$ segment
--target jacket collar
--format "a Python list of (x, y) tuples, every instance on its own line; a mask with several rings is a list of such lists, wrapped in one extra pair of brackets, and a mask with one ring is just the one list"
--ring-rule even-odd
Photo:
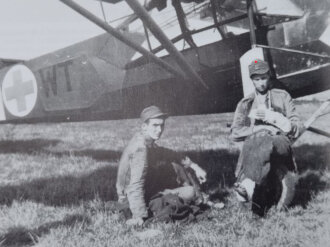
[(155, 145), (155, 141), (153, 139), (149, 138), (147, 138), (145, 134), (144, 135), (143, 131), (141, 131), (138, 133), (139, 139), (140, 137), (143, 141), (143, 142), (145, 145), (146, 146), (150, 148), (154, 146)]
[(254, 92), (250, 94), (245, 97), (244, 97), (242, 101), (245, 102), (252, 102), (255, 98), (255, 92)]
[[(244, 97), (242, 101), (248, 102), (252, 102), (255, 98), (256, 95), (255, 90), (254, 92), (250, 94), (245, 97)], [(270, 95), (273, 89), (272, 87), (271, 90), (270, 88), (268, 92)]]

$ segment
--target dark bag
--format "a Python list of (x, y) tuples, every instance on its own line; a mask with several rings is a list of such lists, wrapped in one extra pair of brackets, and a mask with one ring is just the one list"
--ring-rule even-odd
[(149, 209), (151, 212), (152, 216), (148, 221), (156, 221), (167, 222), (165, 223), (171, 222), (178, 221), (186, 223), (191, 222), (196, 220), (196, 216), (202, 213), (201, 209), (199, 206), (187, 204), (184, 200), (176, 195), (170, 194), (165, 195), (157, 194), (151, 200), (149, 204)]

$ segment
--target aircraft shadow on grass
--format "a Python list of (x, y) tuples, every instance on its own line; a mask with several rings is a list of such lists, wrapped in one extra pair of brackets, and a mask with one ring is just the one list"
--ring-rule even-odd
[(55, 221), (43, 224), (36, 228), (32, 229), (28, 229), (24, 227), (13, 227), (8, 229), (7, 232), (0, 236), (0, 246), (30, 246), (38, 242), (38, 238), (45, 234), (49, 234), (50, 230), (55, 229), (61, 227), (67, 227), (75, 225), (77, 223), (81, 223), (82, 225), (86, 225), (90, 223), (90, 219), (86, 216), (81, 214), (75, 214), (71, 215), (67, 215), (63, 220)]
[(46, 154), (53, 155), (60, 158), (70, 155), (77, 156), (83, 156), (90, 157), (97, 161), (119, 161), (121, 154), (121, 152), (117, 151), (98, 149), (99, 150), (87, 149), (83, 150), (63, 151), (54, 151), (50, 148), (59, 144), (63, 141), (56, 139), (42, 139), (36, 138), (38, 139), (24, 140), (18, 140), (10, 141), (8, 140), (4, 141), (0, 141), (0, 154), (16, 154), (14, 153), (21, 154), (42, 154), (42, 153)]
[(36, 138), (38, 139), (24, 140), (4, 140), (0, 141), (0, 153), (5, 154), (16, 154), (14, 153), (23, 154), (31, 154), (37, 152), (41, 152), (43, 151), (45, 147), (54, 146), (60, 143), (62, 141), (55, 139), (46, 139)]
[[(97, 197), (104, 201), (116, 200), (115, 185), (116, 180), (117, 166), (109, 165), (98, 169), (88, 174), (76, 176), (70, 175), (66, 176), (37, 179), (17, 185), (9, 185), (0, 187), (0, 204), (5, 204), (9, 205), (15, 200), (30, 200), (50, 205), (73, 205), (82, 202), (92, 200)], [(305, 144), (295, 148), (294, 151), (300, 176), (293, 205), (300, 205), (305, 207), (315, 194), (322, 190), (326, 189), (329, 185), (325, 178), (324, 173), (329, 167), (329, 156), (330, 144), (324, 145), (309, 145)], [(208, 181), (203, 187), (207, 192), (217, 187), (224, 196), (223, 189), (231, 187), (235, 181), (234, 173), (238, 156), (238, 152), (231, 152), (224, 149), (219, 150), (193, 151), (181, 153), (187, 155), (195, 162), (204, 167), (208, 174)], [(0, 142), (0, 153), (28, 153), (43, 152), (56, 155), (61, 157), (69, 154), (69, 152), (53, 152), (43, 148), (58, 144), (60, 140), (51, 140), (35, 139), (28, 141), (4, 141)], [(90, 157), (97, 161), (118, 161), (122, 152), (110, 150), (95, 150), (89, 149), (85, 150), (74, 151), (72, 155)], [(171, 166), (160, 166), (153, 170), (153, 180), (158, 184), (162, 184), (168, 178), (172, 176)]]
[(299, 178), (298, 183), (296, 186), (296, 193), (291, 206), (299, 205), (305, 208), (314, 196), (319, 192), (329, 188), (330, 182), (325, 173), (330, 172), (330, 157), (329, 153), (330, 149), (330, 144), (322, 145), (313, 145), (305, 144), (298, 147), (294, 148), (294, 155), (298, 168)]

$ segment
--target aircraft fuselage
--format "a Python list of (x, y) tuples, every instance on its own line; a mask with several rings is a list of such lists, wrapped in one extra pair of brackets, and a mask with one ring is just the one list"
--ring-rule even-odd
[[(1, 92), (0, 97), (0, 122), (66, 121), (129, 118), (138, 117), (141, 109), (154, 103), (173, 115), (216, 113), (233, 111), (237, 103), (243, 96), (242, 83), (239, 60), (241, 56), (251, 48), (249, 32), (239, 35), (230, 37), (217, 42), (196, 48), (191, 48), (181, 51), (186, 60), (201, 77), (208, 86), (208, 90), (194, 83), (189, 79), (179, 79), (154, 63), (145, 62), (137, 63), (127, 69), (126, 65), (131, 61), (135, 51), (109, 35), (104, 34), (52, 53), (15, 65), (0, 69)], [(273, 67), (272, 74), (280, 80), (279, 86), (289, 91), (294, 98), (330, 89), (330, 59), (316, 54), (330, 55), (330, 38), (324, 38), (324, 34), (329, 28), (329, 15), (326, 10), (312, 12), (302, 18), (292, 22), (278, 24), (263, 30), (257, 30), (257, 43), (276, 48), (298, 49), (301, 53), (289, 52), (273, 49), (265, 49), (265, 57)], [(141, 44), (144, 39), (140, 34), (126, 33), (128, 37)], [(169, 56), (161, 58), (172, 65), (176, 65), (175, 60)]]

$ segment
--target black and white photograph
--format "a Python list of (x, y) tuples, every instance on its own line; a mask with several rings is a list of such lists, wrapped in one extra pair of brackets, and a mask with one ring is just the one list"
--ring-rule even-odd
[(253, 247), (275, 246), (286, 247), (329, 246), (330, 236), (330, 0), (6, 0), (0, 1), (0, 247), (115, 247), (196, 246)]

